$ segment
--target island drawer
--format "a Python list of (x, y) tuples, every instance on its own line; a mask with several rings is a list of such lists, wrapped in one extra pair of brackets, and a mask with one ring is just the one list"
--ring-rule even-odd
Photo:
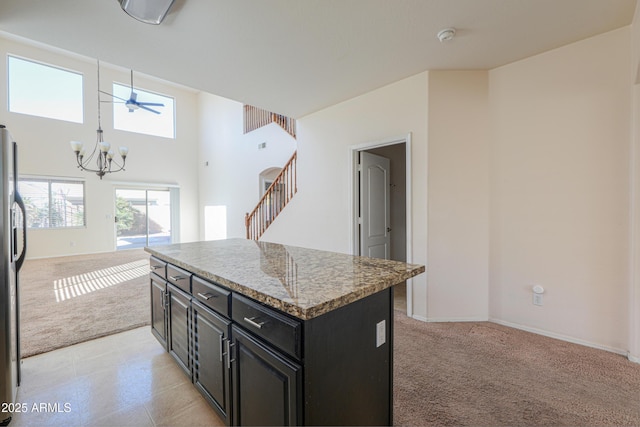
[(243, 328), (260, 337), (281, 350), (301, 360), (301, 339), (302, 327), (301, 323), (249, 299), (233, 293), (232, 298), (232, 319)]
[(152, 272), (165, 279), (167, 278), (166, 267), (167, 267), (167, 263), (159, 259), (152, 256), (150, 258), (150, 269)]
[(191, 293), (191, 273), (178, 267), (171, 264), (167, 264), (166, 271), (168, 281), (187, 293)]
[(212, 283), (194, 275), (192, 278), (192, 295), (199, 301), (206, 306), (227, 317), (230, 317), (229, 313), (229, 309), (231, 292), (224, 289)]

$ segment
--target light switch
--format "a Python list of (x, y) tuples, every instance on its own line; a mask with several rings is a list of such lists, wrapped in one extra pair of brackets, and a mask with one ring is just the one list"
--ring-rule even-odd
[(376, 347), (379, 347), (386, 343), (386, 322), (387, 321), (383, 320), (376, 324)]

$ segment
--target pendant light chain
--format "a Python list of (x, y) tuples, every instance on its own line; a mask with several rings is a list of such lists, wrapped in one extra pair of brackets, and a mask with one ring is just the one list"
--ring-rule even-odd
[[(71, 147), (76, 156), (77, 166), (81, 170), (95, 173), (102, 179), (104, 175), (124, 170), (126, 159), (128, 152), (128, 148), (120, 146), (119, 151), (122, 161), (121, 165), (114, 161), (114, 152), (110, 149), (110, 145), (103, 140), (103, 132), (101, 128), (100, 70), (100, 63), (97, 59), (97, 106), (98, 124), (96, 144), (92, 153), (85, 160), (84, 153), (84, 143), (77, 141), (70, 141)], [(88, 166), (91, 161), (94, 157), (96, 155), (97, 168), (93, 169)], [(118, 169), (111, 170), (114, 163)]]

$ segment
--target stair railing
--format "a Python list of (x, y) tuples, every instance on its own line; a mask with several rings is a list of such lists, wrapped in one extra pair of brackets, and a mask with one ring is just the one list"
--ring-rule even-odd
[(246, 235), (247, 239), (258, 240), (283, 209), (289, 202), (293, 196), (297, 191), (297, 150), (285, 165), (282, 170), (274, 180), (251, 213), (247, 213), (245, 217)]
[(277, 114), (260, 108), (244, 104), (244, 132), (245, 134), (269, 124), (273, 122), (277, 124), (294, 138), (296, 138), (296, 120), (281, 114)]

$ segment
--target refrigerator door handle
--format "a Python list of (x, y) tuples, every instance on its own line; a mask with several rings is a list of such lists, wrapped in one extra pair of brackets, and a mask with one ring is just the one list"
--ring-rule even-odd
[(15, 262), (16, 264), (16, 271), (20, 270), (24, 262), (26, 256), (27, 246), (27, 236), (26, 238), (27, 230), (26, 217), (27, 213), (26, 212), (26, 208), (23, 200), (19, 193), (15, 191), (15, 201), (18, 206), (22, 212), (23, 226), (23, 234), (22, 232), (23, 239), (22, 252), (18, 258)]

